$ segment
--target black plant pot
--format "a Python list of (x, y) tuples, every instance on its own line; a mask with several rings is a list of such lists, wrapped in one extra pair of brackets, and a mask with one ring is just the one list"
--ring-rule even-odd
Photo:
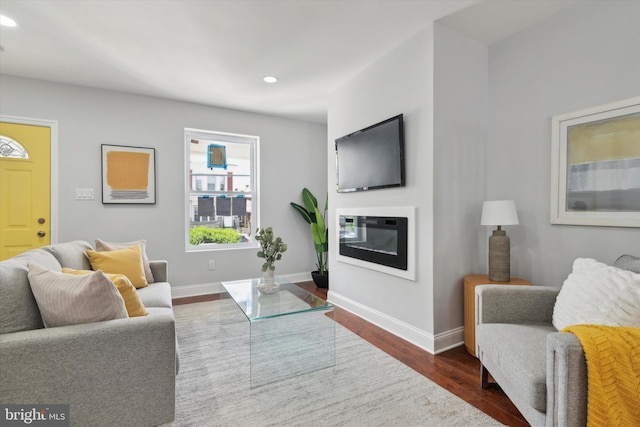
[(319, 271), (312, 271), (311, 273), (313, 281), (318, 288), (325, 288), (325, 289), (329, 287), (329, 272), (327, 271), (326, 270), (325, 274), (320, 274)]

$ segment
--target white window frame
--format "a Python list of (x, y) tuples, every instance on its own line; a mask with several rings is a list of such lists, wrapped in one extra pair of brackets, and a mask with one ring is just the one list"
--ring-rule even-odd
[[(260, 192), (259, 179), (259, 157), (260, 138), (257, 136), (222, 132), (190, 128), (184, 128), (185, 177), (184, 186), (185, 191), (184, 202), (185, 215), (184, 226), (185, 248), (186, 252), (227, 250), (238, 249), (257, 248), (258, 244), (254, 237), (255, 231), (260, 225), (260, 209), (259, 196)], [(251, 185), (252, 208), (250, 237), (248, 242), (222, 244), (218, 243), (208, 243), (197, 245), (191, 245), (189, 236), (190, 224), (190, 196), (198, 192), (191, 191), (190, 156), (190, 144), (191, 139), (213, 140), (222, 142), (243, 143), (250, 143)], [(234, 191), (227, 191), (226, 194), (235, 195)], [(204, 195), (212, 191), (203, 191)]]

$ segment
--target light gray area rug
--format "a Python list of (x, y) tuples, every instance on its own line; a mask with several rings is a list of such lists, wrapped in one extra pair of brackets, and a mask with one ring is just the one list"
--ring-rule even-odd
[(336, 365), (331, 367), (253, 388), (250, 387), (249, 325), (238, 309), (228, 309), (225, 302), (221, 315), (219, 301), (174, 306), (178, 340), (180, 348), (180, 370), (176, 382), (176, 419), (172, 426), (442, 426), (501, 426), (498, 422), (336, 323)]

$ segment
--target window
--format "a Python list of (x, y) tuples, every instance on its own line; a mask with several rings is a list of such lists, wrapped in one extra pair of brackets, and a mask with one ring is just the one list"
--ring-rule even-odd
[(0, 157), (11, 158), (15, 158), (28, 159), (29, 157), (28, 153), (24, 147), (18, 142), (4, 135), (0, 135)]
[(258, 211), (257, 161), (258, 137), (189, 129), (185, 129), (186, 175), (186, 251), (224, 249), (256, 246), (252, 236), (257, 227)]

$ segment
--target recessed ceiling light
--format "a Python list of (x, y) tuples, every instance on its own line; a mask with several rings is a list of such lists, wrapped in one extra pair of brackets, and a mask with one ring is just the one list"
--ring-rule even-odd
[(267, 83), (274, 83), (278, 82), (278, 78), (273, 76), (266, 76), (262, 79)]
[(12, 19), (4, 15), (0, 15), (0, 24), (1, 26), (12, 27), (16, 27), (17, 25), (17, 23)]

